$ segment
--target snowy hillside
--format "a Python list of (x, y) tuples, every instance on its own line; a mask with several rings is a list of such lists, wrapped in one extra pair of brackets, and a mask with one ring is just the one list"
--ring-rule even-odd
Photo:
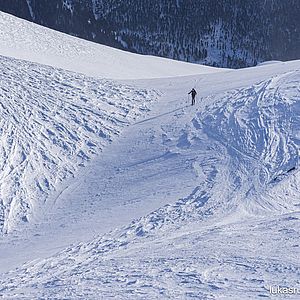
[(8, 58), (0, 57), (1, 63), (1, 72), (0, 91), (1, 107), (0, 111), (1, 121), (1, 151), (0, 158), (1, 164), (0, 187), (1, 206), (0, 213), (0, 231), (5, 233), (14, 229), (17, 223), (30, 221), (45, 200), (50, 191), (59, 189), (59, 184), (64, 180), (74, 176), (76, 172), (102, 150), (104, 146), (118, 135), (123, 127), (131, 122), (139, 115), (147, 110), (150, 102), (156, 99), (157, 95), (154, 91), (137, 90), (132, 87), (102, 80), (97, 80), (86, 76), (44, 66)]
[[(241, 204), (257, 214), (261, 210), (277, 210), (282, 211), (289, 210), (293, 211), (300, 203), (297, 184), (294, 180), (294, 174), (298, 172), (299, 164), (300, 129), (299, 116), (300, 105), (299, 100), (299, 86), (300, 70), (273, 76), (267, 80), (258, 83), (248, 88), (235, 91), (214, 99), (215, 104), (211, 111), (205, 112), (198, 117), (203, 121), (205, 132), (225, 146), (232, 157), (231, 168), (236, 171), (230, 175), (235, 190), (238, 190), (239, 198), (236, 205)], [(285, 191), (275, 190), (275, 185), (287, 177), (292, 177), (293, 184)], [(245, 193), (241, 194), (241, 187)]]
[[(89, 172), (78, 178), (68, 191), (62, 194), (56, 201), (70, 204), (57, 206), (56, 220), (46, 220), (45, 224), (35, 229), (39, 237), (30, 237), (35, 242), (14, 244), (14, 250), (25, 246), (27, 255), (15, 254), (14, 261), (35, 260), (1, 276), (2, 296), (29, 299), (39, 296), (48, 299), (52, 297), (78, 299), (83, 298), (110, 297), (122, 299), (134, 298), (189, 299), (194, 298), (257, 299), (268, 294), (268, 286), (282, 286), (297, 287), (299, 272), (299, 184), (298, 160), (299, 140), (299, 61), (254, 68), (247, 70), (201, 76), (136, 82), (136, 86), (142, 88), (151, 86), (163, 92), (163, 96), (151, 111), (149, 116), (126, 129), (121, 138), (108, 147), (91, 168)], [(196, 109), (188, 105), (182, 89), (186, 91), (192, 83), (203, 97), (197, 99)], [(43, 258), (62, 246), (61, 236), (75, 244), (56, 254)], [(1, 264), (9, 259), (10, 245), (5, 245)], [(44, 245), (49, 238), (53, 249), (45, 249)], [(103, 163), (106, 170), (104, 181), (101, 175)], [(39, 253), (39, 261), (29, 253)], [(96, 233), (102, 233), (99, 237), (92, 239)], [(78, 244), (89, 237), (90, 241)], [(15, 262), (10, 262), (10, 266), (17, 266)], [(134, 221), (125, 221), (132, 216)]]
[(218, 69), (197, 65), (156, 57), (146, 56), (134, 54), (119, 50), (80, 39), (61, 33), (12, 16), (11, 15), (0, 12), (0, 55), (23, 59), (48, 65), (97, 77), (119, 79), (134, 79), (180, 76), (214, 72)]
[[(49, 66), (1, 56), (0, 105), (1, 126), (0, 181), (0, 198), (2, 205), (2, 231), (8, 233), (0, 238), (0, 296), (4, 299), (256, 299), (270, 296), (269, 287), (299, 288), (300, 187), (299, 158), (300, 120), (300, 61), (271, 64), (240, 70), (205, 69), (197, 65), (199, 74), (187, 76), (173, 76), (190, 71), (190, 65), (167, 61), (175, 68), (163, 72), (160, 78), (149, 79), (157, 58), (145, 57), (143, 71), (134, 68), (134, 63), (139, 64), (141, 58), (137, 56), (119, 66), (123, 53), (107, 48), (108, 53), (116, 62), (116, 69), (124, 78), (135, 78), (135, 72), (142, 79), (115, 81), (91, 77), (57, 68), (68, 68), (64, 59), (53, 60), (52, 49), (56, 58), (64, 57), (65, 52), (60, 56), (55, 38), (61, 35), (3, 14), (2, 20), (30, 27), (23, 30), (40, 39), (40, 56)], [(81, 72), (90, 74), (95, 69), (84, 69), (84, 52), (78, 51), (78, 68), (83, 68)], [(39, 29), (53, 38), (53, 48), (45, 47), (46, 39), (38, 35)], [(193, 86), (197, 90), (196, 105), (191, 107), (188, 93)], [(101, 59), (94, 64), (103, 66), (104, 77), (114, 77)], [(94, 46), (90, 43), (71, 38), (67, 42), (83, 44), (86, 51)], [(8, 48), (8, 43), (0, 45), (0, 51)], [(33, 60), (32, 54), (27, 52), (28, 60)], [(288, 299), (298, 299), (296, 293)], [(20, 43), (15, 39), (16, 50)], [(14, 54), (19, 57), (19, 50)]]

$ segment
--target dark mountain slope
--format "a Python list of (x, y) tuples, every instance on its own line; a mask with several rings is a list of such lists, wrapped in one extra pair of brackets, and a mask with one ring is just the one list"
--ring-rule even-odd
[(150, 1), (142, 0), (50, 0), (0, 0), (0, 9), (13, 14), (51, 28), (90, 40), (137, 53), (157, 55), (165, 57), (217, 66), (237, 68), (254, 65), (258, 62), (266, 60), (288, 60), (300, 58), (300, 35), (299, 30), (300, 0), (294, 0), (285, 1), (279, 0), (186, 0), (169, 1), (155, 0)]

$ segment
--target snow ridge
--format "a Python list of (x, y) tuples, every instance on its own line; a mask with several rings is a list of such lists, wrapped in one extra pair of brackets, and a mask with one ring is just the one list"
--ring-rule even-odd
[(98, 78), (121, 79), (135, 79), (156, 78), (188, 75), (206, 73), (213, 73), (219, 69), (210, 67), (181, 62), (157, 57), (152, 57), (130, 53), (84, 40), (46, 28), (24, 20), (16, 18), (6, 13), (0, 12), (0, 36), (1, 40), (0, 51), (0, 55), (27, 60), (75, 72), (81, 73)]

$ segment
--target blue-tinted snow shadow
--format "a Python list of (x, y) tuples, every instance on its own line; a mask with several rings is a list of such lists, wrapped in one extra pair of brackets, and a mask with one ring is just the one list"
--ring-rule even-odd
[(134, 125), (136, 125), (144, 123), (148, 121), (154, 120), (159, 118), (163, 116), (171, 114), (177, 111), (183, 110), (183, 109), (188, 107), (191, 105), (187, 105), (180, 107), (174, 110), (161, 114), (154, 117), (149, 118), (135, 123)]

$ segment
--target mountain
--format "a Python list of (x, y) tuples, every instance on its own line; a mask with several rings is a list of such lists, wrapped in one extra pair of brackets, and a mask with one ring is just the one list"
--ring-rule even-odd
[[(0, 256), (0, 297), (4, 299), (258, 299), (270, 297), (279, 289), (288, 289), (289, 299), (296, 299), (299, 286), (300, 194), (299, 150), (300, 142), (299, 96), (300, 86), (300, 60), (285, 62), (269, 62), (255, 67), (236, 70), (221, 69), (130, 53), (75, 38), (0, 12), (1, 39), (0, 48), (0, 204), (1, 217)], [(193, 87), (197, 90), (196, 105), (192, 106), (188, 93)]]
[(285, 1), (275, 0), (229, 0), (212, 1), (208, 0), (179, 0), (169, 1), (155, 0), (151, 1), (89, 0), (24, 0), (12, 1), (0, 0), (0, 9), (4, 11), (48, 27), (73, 35), (96, 42), (137, 53), (166, 57), (186, 61), (222, 67), (238, 68), (255, 65), (260, 62), (268, 60), (290, 60), (299, 58), (300, 48), (300, 34), (298, 17), (300, 13), (300, 2), (296, 0)]

